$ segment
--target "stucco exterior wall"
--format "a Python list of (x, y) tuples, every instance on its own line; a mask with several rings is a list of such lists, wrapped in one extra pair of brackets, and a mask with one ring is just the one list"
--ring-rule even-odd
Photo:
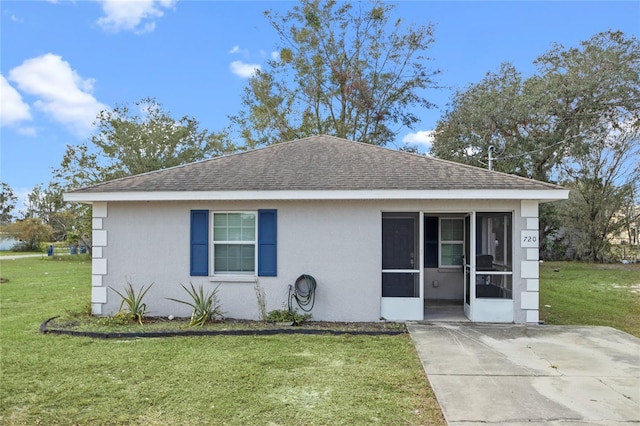
[[(260, 209), (278, 209), (278, 277), (257, 277), (257, 283), (265, 290), (268, 310), (286, 307), (288, 288), (300, 274), (311, 274), (318, 282), (315, 307), (312, 312), (314, 320), (345, 321), (378, 321), (380, 317), (381, 289), (381, 212), (467, 213), (473, 211), (514, 211), (513, 305), (515, 322), (537, 321), (537, 306), (532, 305), (537, 299), (537, 278), (522, 275), (521, 267), (528, 270), (534, 266), (537, 275), (537, 257), (532, 259), (532, 252), (517, 243), (522, 231), (534, 225), (531, 216), (522, 217), (520, 201), (474, 201), (330, 201), (156, 202), (116, 202), (100, 203), (97, 217), (94, 211), (94, 228), (99, 238), (93, 238), (102, 245), (94, 250), (92, 306), (95, 314), (110, 315), (118, 311), (121, 299), (109, 287), (121, 290), (128, 280), (137, 288), (154, 282), (145, 299), (150, 315), (190, 316), (190, 308), (166, 298), (185, 299), (189, 297), (179, 285), (192, 283), (212, 290), (220, 283), (219, 294), (226, 316), (234, 318), (258, 319), (259, 313), (253, 282), (216, 282), (207, 277), (189, 277), (189, 250), (190, 210), (205, 209), (216, 211), (254, 211)], [(428, 288), (435, 277), (427, 272), (424, 285)], [(527, 203), (527, 214), (532, 215), (533, 207)]]
[(453, 300), (462, 301), (464, 297), (464, 291), (462, 283), (464, 276), (461, 268), (450, 269), (444, 268), (424, 268), (424, 275), (425, 279), (424, 286), (425, 299), (446, 300)]
[[(121, 289), (128, 279), (137, 287), (155, 283), (145, 298), (151, 315), (189, 316), (189, 307), (165, 299), (169, 297), (183, 299), (189, 298), (179, 284), (204, 284), (205, 289), (211, 289), (220, 284), (219, 293), (223, 308), (229, 317), (258, 319), (258, 307), (253, 282), (212, 282), (209, 277), (189, 277), (189, 215), (191, 209), (207, 209), (221, 211), (278, 209), (278, 277), (257, 277), (258, 284), (265, 290), (268, 310), (284, 308), (287, 302), (288, 288), (302, 273), (312, 275), (318, 282), (313, 318), (317, 320), (348, 321), (378, 321), (380, 314), (380, 271), (381, 255), (380, 210), (370, 203), (347, 202), (334, 203), (310, 202), (160, 203), (109, 203), (107, 217), (102, 220), (108, 231), (108, 245), (103, 248), (103, 256), (108, 259), (107, 274), (102, 277), (103, 287)], [(106, 289), (106, 303), (102, 307), (101, 314), (112, 314), (118, 311), (120, 299), (112, 290)]]

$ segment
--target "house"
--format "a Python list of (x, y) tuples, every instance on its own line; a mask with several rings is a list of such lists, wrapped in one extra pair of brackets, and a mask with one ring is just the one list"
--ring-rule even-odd
[(310, 274), (318, 283), (312, 319), (332, 321), (423, 320), (426, 302), (443, 300), (457, 303), (470, 320), (480, 322), (537, 323), (539, 319), (538, 232), (538, 203), (568, 198), (568, 191), (556, 185), (329, 136), (315, 136), (145, 174), (120, 179), (65, 193), (65, 201), (93, 204), (92, 310), (97, 316), (117, 313), (121, 299), (110, 288), (121, 290), (128, 279), (136, 287), (155, 283), (145, 298), (151, 315), (189, 316), (189, 308), (167, 298), (189, 299), (180, 284), (204, 285), (205, 290), (219, 286), (219, 295), (228, 318), (258, 319), (259, 313), (255, 290), (257, 285), (265, 291), (268, 310), (282, 308), (288, 300), (289, 288), (301, 274)]

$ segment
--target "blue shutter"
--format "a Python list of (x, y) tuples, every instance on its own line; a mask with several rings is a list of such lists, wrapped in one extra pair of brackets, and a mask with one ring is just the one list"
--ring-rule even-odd
[(209, 272), (209, 211), (207, 210), (191, 210), (190, 248), (190, 276), (207, 276)]
[(258, 210), (258, 276), (277, 276), (277, 210)]

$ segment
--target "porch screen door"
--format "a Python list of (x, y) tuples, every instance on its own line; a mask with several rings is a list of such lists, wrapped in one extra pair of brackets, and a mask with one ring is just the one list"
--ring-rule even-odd
[(464, 267), (464, 311), (466, 316), (470, 319), (472, 319), (473, 311), (473, 304), (475, 296), (475, 285), (472, 285), (475, 281), (476, 229), (475, 222), (475, 213), (465, 216), (465, 228), (464, 259), (463, 263)]
[(382, 229), (382, 297), (420, 297), (418, 281), (419, 269), (418, 260), (417, 225), (418, 219), (416, 214), (383, 214)]

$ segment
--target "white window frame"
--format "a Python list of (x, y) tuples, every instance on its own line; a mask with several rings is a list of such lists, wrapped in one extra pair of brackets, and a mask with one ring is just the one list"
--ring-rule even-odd
[[(463, 258), (462, 265), (443, 265), (442, 260), (443, 255), (442, 244), (459, 244), (462, 248), (463, 257), (464, 255), (465, 229), (465, 218), (456, 216), (457, 217), (449, 217), (445, 216), (443, 217), (439, 217), (438, 242), (438, 267), (448, 269), (461, 268), (465, 263)], [(455, 220), (460, 222), (462, 231), (463, 239), (461, 240), (442, 240), (442, 222), (446, 220)]]
[[(212, 278), (219, 277), (236, 277), (240, 279), (257, 276), (258, 264), (258, 212), (253, 210), (247, 211), (210, 211), (210, 232), (209, 241), (211, 242), (210, 259), (210, 275)], [(255, 231), (253, 243), (254, 251), (254, 264), (253, 271), (243, 272), (231, 272), (215, 273), (215, 245), (249, 245), (249, 241), (215, 241), (214, 235), (215, 229), (215, 214), (254, 214), (254, 227)]]

